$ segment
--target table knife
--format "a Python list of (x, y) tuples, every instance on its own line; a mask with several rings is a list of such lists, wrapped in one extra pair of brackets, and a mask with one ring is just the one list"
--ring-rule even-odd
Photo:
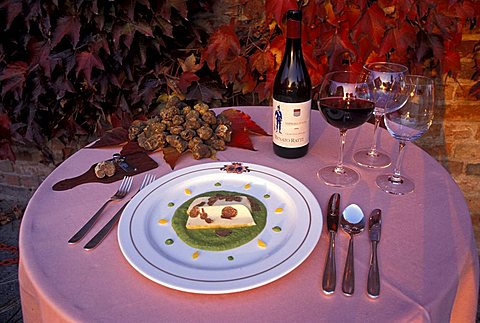
[(340, 200), (340, 194), (334, 193), (329, 199), (327, 215), (327, 228), (329, 232), (330, 241), (325, 266), (322, 283), (322, 289), (325, 294), (331, 294), (334, 292), (336, 284), (336, 275), (335, 252), (335, 239), (336, 233), (338, 229)]
[(381, 209), (374, 209), (369, 218), (369, 235), (371, 243), (371, 253), (369, 271), (368, 275), (367, 290), (368, 295), (372, 298), (377, 298), (380, 293), (380, 282), (379, 269), (377, 257), (377, 246), (380, 240), (381, 232)]

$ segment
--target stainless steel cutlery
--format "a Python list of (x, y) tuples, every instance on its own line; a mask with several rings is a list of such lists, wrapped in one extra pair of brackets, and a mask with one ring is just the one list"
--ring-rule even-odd
[(325, 294), (331, 294), (335, 291), (336, 281), (336, 274), (335, 251), (335, 239), (338, 228), (339, 216), (340, 194), (334, 193), (330, 198), (328, 205), (327, 218), (327, 228), (329, 232), (330, 241), (325, 266), (322, 283), (322, 288)]
[(347, 256), (342, 283), (342, 290), (345, 295), (350, 296), (354, 293), (355, 282), (354, 267), (354, 246), (353, 241), (354, 235), (361, 233), (365, 227), (365, 217), (361, 209), (357, 204), (351, 204), (346, 207), (342, 213), (342, 216), (340, 220), (340, 224), (342, 228), (350, 237), (348, 251)]
[(381, 209), (374, 209), (369, 218), (369, 236), (371, 243), (371, 252), (369, 272), (368, 274), (367, 291), (368, 295), (373, 298), (377, 298), (380, 293), (380, 282), (379, 269), (377, 257), (377, 246), (380, 240), (381, 230)]
[(123, 211), (133, 197), (144, 188), (155, 180), (155, 176), (150, 174), (146, 174), (140, 187), (136, 193), (124, 204), (110, 220), (84, 247), (85, 250), (90, 250), (94, 248), (99, 245), (112, 229), (117, 222), (120, 218)]
[(84, 237), (90, 230), (98, 219), (105, 208), (109, 203), (113, 201), (117, 201), (123, 199), (127, 195), (130, 190), (133, 180), (133, 178), (129, 176), (125, 176), (121, 182), (119, 187), (116, 193), (106, 201), (103, 205), (84, 225), (77, 233), (72, 236), (68, 242), (70, 244), (76, 243)]
[[(363, 231), (366, 225), (366, 219), (363, 212), (359, 206), (355, 204), (350, 204), (345, 208), (340, 217), (340, 194), (334, 192), (329, 199), (326, 217), (327, 229), (329, 233), (329, 246), (326, 257), (325, 266), (323, 274), (322, 285), (323, 292), (328, 295), (334, 293), (336, 284), (335, 240), (338, 229), (339, 221), (342, 228), (350, 237), (347, 255), (342, 282), (342, 290), (345, 295), (350, 296), (354, 293), (355, 287), (353, 237)], [(379, 268), (377, 256), (377, 246), (380, 240), (382, 218), (380, 209), (374, 209), (369, 216), (368, 223), (369, 238), (371, 242), (371, 251), (369, 268), (367, 286), (367, 295), (372, 298), (377, 298), (380, 293), (380, 281)]]

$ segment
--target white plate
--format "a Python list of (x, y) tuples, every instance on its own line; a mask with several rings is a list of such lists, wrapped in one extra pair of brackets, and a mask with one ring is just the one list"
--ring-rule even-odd
[[(303, 262), (312, 251), (320, 238), (322, 227), (322, 212), (317, 200), (305, 186), (293, 177), (272, 168), (253, 164), (243, 164), (249, 171), (238, 173), (221, 170), (227, 163), (213, 162), (185, 168), (170, 173), (158, 179), (136, 195), (125, 209), (119, 223), (118, 238), (121, 250), (128, 261), (135, 269), (148, 278), (167, 287), (188, 292), (210, 294), (231, 293), (255, 288), (273, 281), (287, 274)], [(267, 209), (267, 224), (261, 233), (251, 241), (239, 247), (224, 251), (211, 251), (199, 250), (191, 247), (178, 238), (171, 224), (171, 219), (177, 207), (198, 194), (217, 190), (225, 190), (248, 194), (262, 201)], [(257, 244), (259, 239), (266, 243), (265, 249)], [(282, 230), (278, 233), (271, 229), (278, 225)], [(175, 243), (168, 245), (164, 242), (168, 239), (173, 239)], [(169, 223), (159, 224), (159, 219), (167, 219)], [(193, 254), (198, 251), (198, 257), (194, 259)], [(277, 208), (283, 209), (280, 213), (276, 212)], [(186, 189), (190, 190), (191, 194), (187, 194)], [(220, 188), (214, 185), (220, 183)], [(175, 206), (168, 206), (173, 202)]]

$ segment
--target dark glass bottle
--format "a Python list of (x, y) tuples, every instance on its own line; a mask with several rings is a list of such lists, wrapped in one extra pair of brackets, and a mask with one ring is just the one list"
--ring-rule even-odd
[(287, 34), (285, 51), (281, 65), (275, 78), (273, 90), (273, 150), (278, 156), (286, 158), (298, 158), (304, 156), (308, 151), (310, 127), (311, 99), (311, 81), (303, 57), (301, 45), (301, 26), (302, 12), (299, 10), (291, 10), (287, 12)]

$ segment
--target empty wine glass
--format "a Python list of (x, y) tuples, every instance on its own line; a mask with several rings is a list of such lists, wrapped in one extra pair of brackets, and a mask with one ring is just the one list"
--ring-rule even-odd
[(337, 164), (320, 169), (316, 175), (328, 185), (343, 187), (353, 185), (359, 181), (360, 176), (356, 171), (351, 168), (344, 166), (343, 161), (345, 139), (347, 130), (358, 127), (367, 121), (373, 113), (374, 105), (371, 92), (367, 84), (362, 77), (363, 74), (349, 71), (329, 72), (325, 77), (322, 83), (319, 94), (319, 106), (322, 113), (328, 123), (340, 130), (340, 146), (339, 159)]
[(375, 108), (374, 113), (375, 119), (372, 144), (370, 148), (364, 148), (356, 152), (353, 157), (357, 164), (371, 168), (383, 168), (391, 165), (391, 159), (386, 153), (381, 151), (377, 148), (378, 136), (378, 128), (385, 112), (395, 110), (401, 107), (406, 101), (408, 94), (405, 87), (405, 76), (408, 70), (405, 66), (398, 64), (386, 62), (374, 62), (365, 64), (362, 70), (372, 91), (375, 104)]
[(376, 180), (377, 186), (386, 192), (397, 195), (403, 195), (412, 192), (415, 187), (413, 180), (401, 175), (400, 171), (404, 154), (404, 147), (408, 141), (414, 141), (425, 133), (429, 128), (433, 121), (434, 109), (434, 83), (432, 79), (423, 76), (411, 75), (406, 75), (406, 85), (409, 89), (409, 98), (405, 105), (396, 111), (385, 113), (384, 119), (387, 129), (392, 136), (399, 141), (399, 152), (393, 173), (378, 176)]

